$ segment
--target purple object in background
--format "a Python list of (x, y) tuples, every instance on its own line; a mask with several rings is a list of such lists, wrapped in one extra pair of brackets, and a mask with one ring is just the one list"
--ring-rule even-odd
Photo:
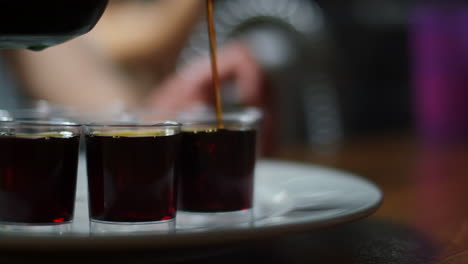
[(453, 143), (468, 142), (468, 3), (433, 4), (421, 4), (414, 9), (412, 20), (412, 31), (410, 35), (412, 43), (413, 65), (413, 75), (414, 79), (416, 116), (419, 131), (426, 143), (441, 143), (446, 144)]

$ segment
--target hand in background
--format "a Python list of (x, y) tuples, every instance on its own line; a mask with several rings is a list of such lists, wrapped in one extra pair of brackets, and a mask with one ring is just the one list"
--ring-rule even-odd
[[(180, 111), (184, 109), (188, 109), (196, 105), (203, 104), (214, 105), (214, 92), (212, 82), (212, 77), (210, 57), (206, 56), (201, 58), (197, 58), (164, 81), (148, 98), (148, 107), (154, 109), (162, 109), (170, 111)], [(258, 63), (250, 52), (249, 47), (244, 43), (240, 41), (236, 41), (229, 44), (218, 51), (218, 67), (220, 86), (227, 81), (233, 81), (238, 90), (236, 93), (242, 105), (262, 105), (262, 86), (263, 74)]]

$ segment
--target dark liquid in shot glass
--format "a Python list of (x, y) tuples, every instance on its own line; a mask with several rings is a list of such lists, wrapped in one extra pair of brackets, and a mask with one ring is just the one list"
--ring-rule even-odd
[(90, 215), (91, 219), (113, 222), (147, 222), (169, 220), (175, 218), (176, 204), (176, 194), (174, 169), (176, 154), (180, 137), (178, 134), (170, 136), (140, 136), (136, 137), (128, 136), (86, 136), (87, 160)]
[(79, 137), (39, 137), (35, 138), (21, 137), (0, 136), (0, 222), (9, 222), (39, 224), (65, 223), (71, 221), (73, 216), (78, 158)]
[(252, 208), (253, 198), (253, 185), (254, 177), (256, 132), (252, 130), (242, 131), (220, 129), (212, 131), (183, 132), (180, 155), (177, 171), (179, 183), (179, 190), (178, 209), (189, 212), (224, 212), (244, 210)]

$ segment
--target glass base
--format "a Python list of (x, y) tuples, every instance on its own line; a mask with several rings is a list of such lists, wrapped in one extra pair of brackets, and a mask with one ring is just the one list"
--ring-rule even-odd
[(26, 235), (62, 235), (71, 232), (72, 226), (72, 222), (67, 223), (55, 224), (39, 224), (41, 225), (36, 224), (16, 223), (10, 223), (0, 222), (0, 232), (5, 233), (15, 233), (15, 235), (25, 234)]
[(101, 235), (120, 235), (124, 234), (126, 235), (139, 234), (137, 235), (146, 234), (169, 234), (175, 232), (175, 220), (173, 219), (164, 221), (150, 222), (112, 222), (102, 221), (90, 219), (90, 233), (92, 236)]
[(210, 213), (198, 212), (178, 211), (177, 214), (176, 228), (181, 230), (192, 229), (211, 229), (239, 227), (251, 227), (253, 223), (253, 214), (251, 209), (244, 210), (227, 212), (222, 212)]

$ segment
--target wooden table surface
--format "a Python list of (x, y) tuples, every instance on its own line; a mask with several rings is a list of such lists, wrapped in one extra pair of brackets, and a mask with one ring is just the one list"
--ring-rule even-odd
[[(371, 217), (358, 223), (351, 224), (347, 227), (338, 227), (328, 230), (329, 234), (341, 235), (342, 233), (363, 238), (359, 240), (343, 236), (344, 244), (362, 243), (368, 247), (359, 247), (360, 252), (348, 248), (344, 250), (338, 246), (339, 250), (333, 251), (338, 255), (342, 255), (347, 261), (342, 262), (341, 257), (335, 258), (324, 257), (320, 263), (468, 263), (468, 146), (460, 144), (431, 146), (419, 143), (414, 136), (396, 134), (387, 134), (351, 140), (333, 150), (323, 151), (309, 147), (294, 147), (282, 148), (273, 155), (277, 158), (307, 162), (342, 169), (366, 177), (380, 186), (384, 193), (384, 201), (380, 209)], [(317, 248), (321, 251), (336, 250), (336, 244), (331, 243), (326, 247), (307, 248), (312, 252)], [(296, 261), (304, 264), (308, 260), (320, 260), (305, 253)], [(304, 237), (300, 243), (309, 243)], [(327, 232), (323, 231), (321, 235), (327, 237)], [(372, 233), (369, 237), (363, 233)], [(364, 239), (369, 239), (368, 244)]]

